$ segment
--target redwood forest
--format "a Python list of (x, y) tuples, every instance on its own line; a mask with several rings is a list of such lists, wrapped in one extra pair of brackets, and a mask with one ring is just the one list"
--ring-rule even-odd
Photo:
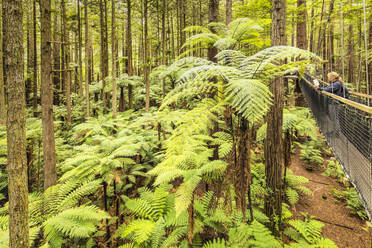
[(372, 0), (1, 0), (0, 43), (0, 247), (85, 248), (91, 247), (124, 248), (299, 248), (372, 247)]

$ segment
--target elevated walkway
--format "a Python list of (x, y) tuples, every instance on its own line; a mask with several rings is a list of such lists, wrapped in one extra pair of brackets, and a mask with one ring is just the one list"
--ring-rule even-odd
[(368, 101), (372, 104), (372, 96), (354, 92), (350, 92), (350, 99), (346, 99), (333, 94), (315, 89), (313, 83), (314, 77), (306, 73), (300, 81), (300, 87), (321, 131), (337, 158), (351, 182), (356, 188), (364, 202), (365, 206), (370, 217), (372, 213), (372, 131), (372, 108), (366, 105)]

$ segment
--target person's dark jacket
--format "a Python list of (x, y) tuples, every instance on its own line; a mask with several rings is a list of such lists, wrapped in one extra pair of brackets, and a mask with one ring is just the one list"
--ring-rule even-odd
[[(330, 85), (326, 87), (319, 87), (319, 90), (323, 90), (328, 92), (331, 93), (335, 94), (341, 97), (345, 97), (348, 98), (349, 97), (349, 93), (347, 87), (342, 84), (341, 82), (337, 81), (335, 82), (334, 82)], [(344, 90), (345, 92), (345, 96), (344, 95)]]

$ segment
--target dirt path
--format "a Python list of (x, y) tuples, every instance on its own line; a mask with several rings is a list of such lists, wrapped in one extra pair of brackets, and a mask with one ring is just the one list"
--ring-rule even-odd
[(330, 190), (334, 188), (338, 189), (342, 189), (341, 185), (331, 178), (326, 176), (321, 175), (321, 171), (310, 172), (303, 167), (301, 162), (298, 148), (292, 158), (292, 163), (290, 167), (294, 174), (303, 176), (311, 180), (305, 185), (312, 190), (313, 195), (307, 196), (302, 196), (299, 203), (295, 207), (295, 217), (302, 218), (300, 212), (305, 212), (319, 220), (321, 220), (325, 225), (323, 229), (324, 236), (332, 240), (341, 248), (347, 247), (354, 248), (367, 248), (371, 243), (371, 237), (361, 228), (364, 226), (365, 222), (356, 217), (350, 215), (350, 211), (346, 208), (344, 203), (338, 203), (336, 204)]

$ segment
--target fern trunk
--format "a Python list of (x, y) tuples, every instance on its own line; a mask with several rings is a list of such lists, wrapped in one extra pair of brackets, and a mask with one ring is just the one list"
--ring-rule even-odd
[(250, 138), (250, 132), (249, 125), (248, 121), (241, 117), (238, 132), (238, 155), (237, 160), (236, 169), (234, 173), (234, 185), (236, 197), (236, 203), (237, 209), (241, 211), (245, 219), (246, 217), (247, 201), (246, 201), (249, 187), (251, 179), (250, 162), (250, 149), (251, 145)]
[(192, 197), (191, 202), (188, 208), (188, 247), (190, 248), (194, 247), (192, 245), (192, 242), (194, 234), (194, 194), (192, 194)]
[[(208, 20), (209, 18), (209, 23), (216, 22), (218, 22), (219, 8), (219, 0), (209, 0), (209, 15)], [(218, 51), (216, 47), (212, 46), (213, 47), (208, 48), (208, 58), (210, 61), (217, 62), (217, 59), (214, 57), (217, 55)], [(217, 29), (216, 31), (215, 28), (211, 27), (210, 29), (212, 33), (217, 33)]]

